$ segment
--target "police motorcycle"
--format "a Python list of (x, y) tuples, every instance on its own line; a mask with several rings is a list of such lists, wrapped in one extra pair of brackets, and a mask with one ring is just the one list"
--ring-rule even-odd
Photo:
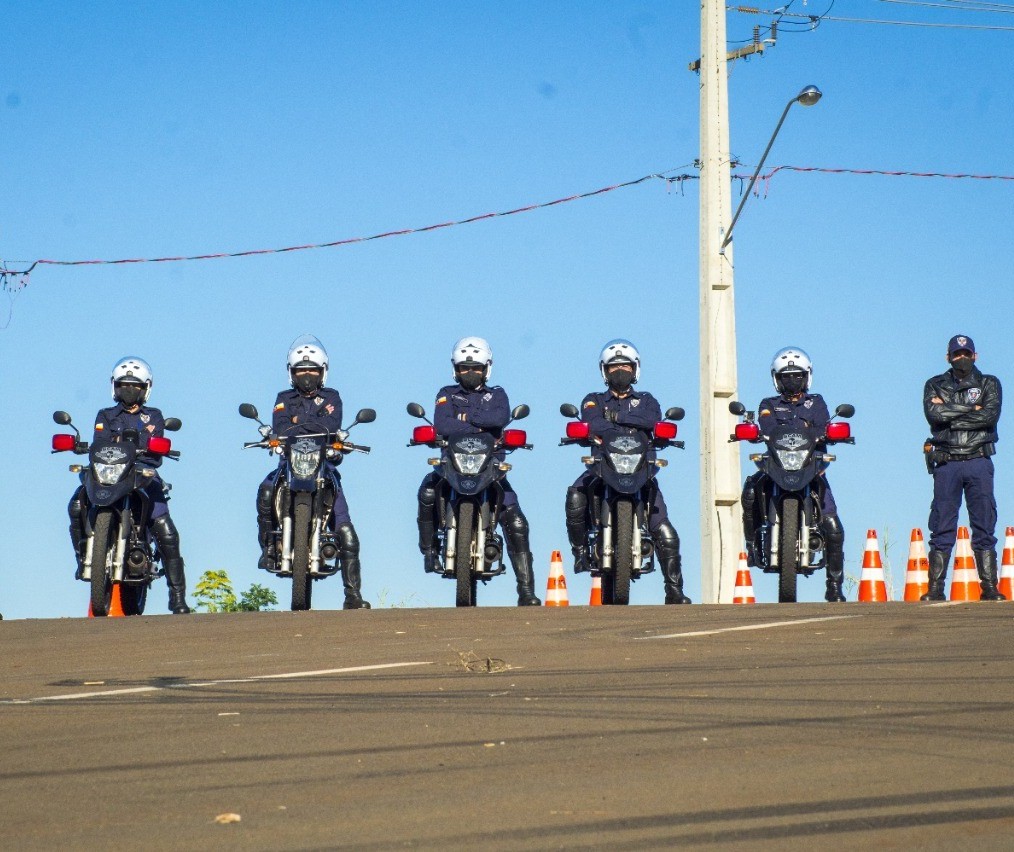
[[(740, 401), (729, 402), (729, 412), (743, 419), (730, 437), (730, 442), (766, 443), (765, 452), (750, 454), (749, 458), (765, 474), (767, 482), (762, 522), (752, 543), (759, 566), (764, 572), (779, 574), (779, 603), (796, 602), (798, 574), (808, 577), (815, 572), (826, 568), (825, 542), (820, 531), (822, 479), (820, 475), (837, 457), (824, 452), (827, 446), (841, 443), (854, 444), (850, 424), (830, 421), (823, 432), (813, 428), (800, 428), (789, 423), (776, 426), (769, 435), (762, 435), (753, 411), (748, 411)], [(842, 404), (835, 409), (833, 417), (850, 418), (856, 413), (853, 405)]]
[(357, 445), (347, 440), (348, 432), (357, 424), (375, 422), (376, 412), (372, 409), (360, 409), (348, 430), (285, 437), (274, 434), (271, 427), (261, 422), (256, 407), (248, 403), (239, 405), (239, 415), (258, 422), (261, 441), (245, 442), (243, 448), (263, 448), (284, 458), (282, 469), (276, 481), (274, 496), (274, 528), (271, 534), (271, 544), (277, 555), (271, 574), (292, 578), (291, 611), (311, 609), (312, 581), (335, 575), (340, 569), (338, 562), (339, 546), (329, 525), (338, 484), (334, 471), (325, 462), (337, 463), (352, 452), (370, 453), (371, 447)]
[[(157, 458), (179, 459), (180, 452), (172, 449), (171, 440), (163, 436), (149, 436), (147, 448), (141, 449), (139, 432), (131, 429), (89, 443), (83, 440), (70, 415), (62, 410), (53, 413), (54, 423), (74, 429), (74, 434), (55, 434), (52, 439), (52, 453), (68, 451), (88, 457), (88, 465), (72, 464), (68, 470), (81, 476), (88, 508), (84, 516), (84, 552), (80, 579), (90, 584), (91, 614), (96, 617), (108, 616), (114, 584), (119, 584), (121, 602), (125, 615), (139, 615), (143, 613), (150, 584), (164, 573), (160, 565), (161, 557), (155, 539), (149, 532), (151, 501), (145, 489), (151, 479), (157, 475), (155, 469), (138, 465), (138, 461)], [(183, 424), (176, 417), (164, 421), (165, 431), (178, 431)]]
[[(601, 453), (581, 457), (595, 477), (587, 497), (590, 517), (588, 550), (591, 576), (602, 578), (602, 604), (607, 605), (629, 605), (630, 582), (655, 570), (654, 550), (648, 525), (657, 472), (669, 463), (662, 459), (649, 460), (649, 451), (674, 447), (684, 450), (685, 442), (676, 439), (678, 427), (675, 422), (684, 419), (685, 410), (673, 406), (665, 412), (664, 419), (656, 424), (650, 437), (640, 430), (610, 429), (599, 435), (591, 435), (589, 423), (579, 420), (568, 422), (560, 446), (575, 444), (587, 448), (597, 447)], [(579, 418), (579, 409), (571, 404), (562, 404), (559, 412), (566, 418)]]
[[(497, 458), (500, 452), (510, 453), (518, 449), (532, 450), (524, 430), (504, 428), (499, 438), (484, 432), (443, 438), (437, 435), (436, 428), (426, 417), (425, 409), (419, 403), (408, 403), (406, 410), (411, 417), (425, 420), (428, 425), (415, 427), (408, 446), (425, 446), (441, 450), (441, 455), (427, 460), (440, 476), (436, 506), (440, 521), (436, 527), (443, 577), (456, 580), (456, 607), (475, 606), (478, 580), (486, 583), (505, 572), (502, 537), (496, 532), (504, 492), (500, 483), (513, 466)], [(521, 404), (512, 409), (510, 422), (526, 418), (531, 411), (527, 405)]]

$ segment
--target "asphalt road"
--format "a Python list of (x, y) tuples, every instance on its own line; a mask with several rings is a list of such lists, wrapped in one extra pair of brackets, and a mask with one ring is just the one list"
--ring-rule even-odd
[[(386, 610), (0, 622), (0, 828), (5, 849), (455, 849), (864, 848), (1009, 849), (1014, 843), (1014, 604), (876, 604), (452, 610)], [(222, 814), (239, 814), (239, 822), (216, 823)]]

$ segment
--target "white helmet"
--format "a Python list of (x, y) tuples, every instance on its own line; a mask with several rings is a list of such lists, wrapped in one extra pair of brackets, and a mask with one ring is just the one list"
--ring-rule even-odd
[(607, 343), (602, 350), (599, 362), (600, 370), (603, 380), (607, 382), (606, 371), (607, 365), (614, 363), (631, 363), (634, 368), (633, 384), (637, 382), (640, 374), (640, 359), (638, 351), (630, 341), (623, 339), (616, 339)]
[(111, 375), (111, 392), (114, 400), (116, 400), (116, 383), (123, 383), (144, 385), (145, 390), (143, 396), (140, 401), (142, 405), (147, 401), (153, 382), (153, 375), (150, 365), (144, 360), (136, 356), (124, 356), (115, 363)]
[(314, 335), (306, 334), (296, 338), (290, 346), (287, 358), (287, 365), (290, 377), (290, 386), (295, 387), (293, 375), (294, 370), (301, 367), (305, 369), (318, 369), (322, 370), (321, 386), (326, 385), (328, 369), (328, 355), (322, 343)]
[(485, 365), (484, 380), (488, 381), (491, 375), (492, 359), (492, 351), (487, 341), (479, 337), (470, 336), (459, 339), (453, 346), (451, 361), (454, 369), (461, 365)]
[(809, 390), (812, 378), (812, 362), (804, 350), (794, 347), (787, 347), (776, 352), (773, 358), (771, 368), (771, 376), (776, 389), (780, 393), (784, 392), (780, 377), (784, 373), (805, 373), (806, 377), (804, 391)]

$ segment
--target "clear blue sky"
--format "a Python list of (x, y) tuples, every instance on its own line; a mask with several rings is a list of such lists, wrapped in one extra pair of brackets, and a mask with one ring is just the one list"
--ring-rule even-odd
[[(698, 154), (698, 79), (686, 66), (699, 55), (699, 4), (692, 2), (54, 3), (6, 1), (0, 67), (0, 157), (3, 191), (0, 260), (145, 257), (270, 248), (362, 236), (543, 202), (692, 163)], [(110, 404), (108, 375), (118, 355), (139, 353), (155, 367), (154, 405), (185, 422), (174, 440), (184, 459), (167, 469), (191, 587), (205, 569), (226, 569), (241, 589), (260, 581), (288, 598), (288, 584), (256, 570), (254, 490), (271, 463), (266, 455), (239, 449), (255, 432), (235, 411), (246, 400), (266, 411), (286, 381), (285, 350), (296, 334), (315, 332), (331, 352), (331, 380), (350, 411), (375, 406), (379, 419), (356, 434), (375, 451), (344, 464), (345, 486), (362, 542), (364, 593), (375, 604), (450, 605), (453, 584), (423, 574), (416, 546), (415, 493), (429, 452), (405, 446), (412, 425), (404, 404), (415, 399), (431, 410), (435, 390), (448, 380), (450, 343), (466, 333), (486, 336), (495, 351), (494, 377), (515, 403), (528, 402), (533, 454), (515, 454), (512, 479), (530, 521), (540, 589), (553, 548), (567, 551), (562, 509), (565, 487), (582, 470), (578, 449), (555, 446), (564, 424), (557, 407), (600, 386), (596, 354), (610, 337), (629, 336), (644, 354), (641, 388), (691, 412), (681, 430), (689, 449), (671, 453), (661, 481), (683, 544), (688, 593), (700, 600), (698, 494), (698, 192), (654, 182), (532, 213), (341, 248), (188, 263), (37, 268), (0, 336), (2, 352), (0, 610), (6, 618), (83, 616), (87, 587), (75, 582), (64, 507), (75, 485), (67, 455), (48, 455), (52, 410), (67, 409), (88, 432), (95, 410)], [(786, 343), (807, 348), (816, 364), (815, 388), (831, 403), (854, 402), (856, 446), (842, 448), (830, 474), (847, 532), (847, 570), (857, 576), (866, 528), (889, 529), (899, 590), (910, 528), (925, 525), (932, 484), (923, 467), (921, 385), (943, 368), (946, 339), (958, 331), (976, 338), (982, 368), (1010, 381), (1014, 350), (1009, 320), (1014, 183), (781, 173), (748, 205), (735, 237), (740, 391), (751, 408), (770, 391), (769, 357)], [(733, 65), (730, 78), (731, 148), (747, 173), (757, 161), (785, 103), (807, 83), (825, 91), (819, 106), (790, 113), (768, 164), (1012, 175), (1010, 56), (1014, 33), (828, 22), (811, 32), (787, 33), (765, 57)], [(856, 0), (836, 3), (834, 15), (1014, 26), (1014, 16)], [(996, 464), (1000, 526), (1013, 522), (1012, 448), (1002, 440)], [(511, 574), (479, 590), (482, 605), (515, 603)], [(729, 40), (743, 39), (771, 18), (729, 13)], [(316, 608), (340, 608), (341, 582), (333, 578), (315, 588)], [(662, 601), (658, 574), (634, 584), (634, 603)], [(753, 577), (760, 601), (777, 598), (772, 577)], [(586, 602), (589, 580), (571, 577), (571, 601)], [(803, 597), (820, 599), (823, 582), (804, 581)], [(818, 15), (827, 4), (796, 0), (797, 10)], [(163, 583), (149, 609), (164, 612)]]

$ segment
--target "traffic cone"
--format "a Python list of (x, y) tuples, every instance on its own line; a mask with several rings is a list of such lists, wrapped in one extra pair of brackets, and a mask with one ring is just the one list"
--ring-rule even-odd
[[(107, 613), (107, 617), (127, 617), (123, 609), (119, 583), (114, 583), (112, 587), (112, 591), (109, 609)], [(89, 602), (87, 618), (95, 618), (91, 602)]]
[(1014, 527), (1007, 526), (1006, 531), (998, 588), (1008, 601), (1014, 600)]
[(747, 562), (747, 554), (741, 552), (739, 555), (739, 562), (734, 589), (733, 604), (753, 604), (756, 602), (753, 589), (752, 580)]
[(552, 551), (551, 566), (547, 586), (546, 600), (544, 605), (548, 607), (558, 607), (569, 606), (566, 580), (563, 570), (562, 557), (560, 551)]
[(602, 606), (602, 586), (601, 577), (594, 577), (592, 580), (592, 584), (589, 605), (592, 606)]
[(887, 592), (876, 529), (867, 531), (867, 540), (863, 560), (858, 596), (858, 602), (887, 602)]
[(981, 591), (978, 574), (971, 549), (968, 527), (958, 527), (957, 540), (949, 601), (979, 601), (981, 597)]
[(910, 548), (906, 573), (906, 580), (904, 594), (904, 602), (918, 602), (922, 595), (927, 593), (929, 588), (928, 567), (928, 560), (922, 532), (919, 528), (912, 529)]

